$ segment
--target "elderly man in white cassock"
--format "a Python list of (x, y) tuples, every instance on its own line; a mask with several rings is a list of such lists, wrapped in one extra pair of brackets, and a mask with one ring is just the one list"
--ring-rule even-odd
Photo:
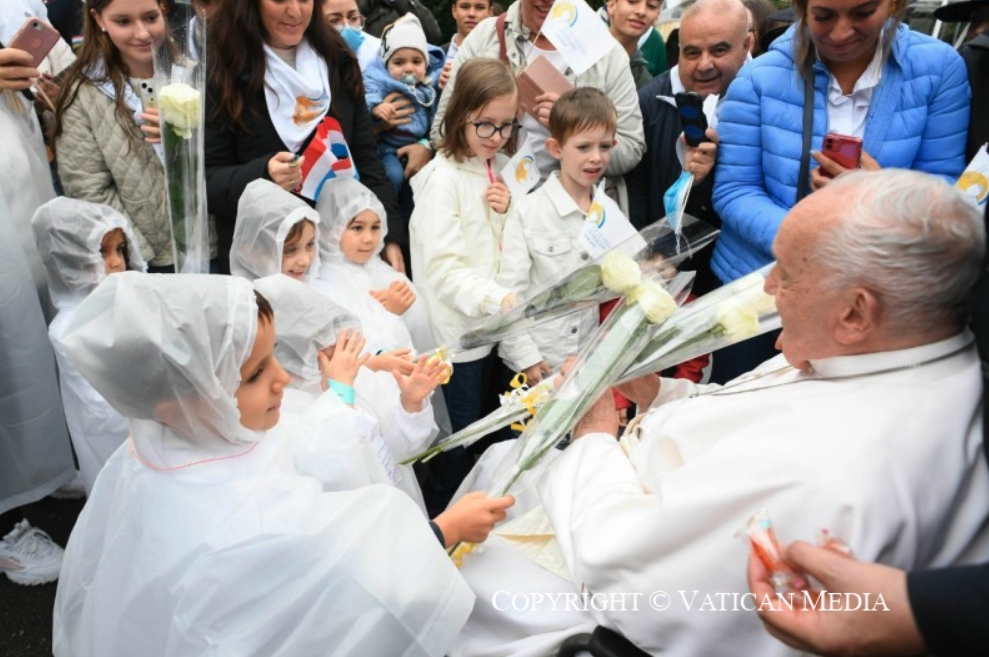
[(723, 387), (648, 376), (624, 387), (645, 415), (619, 444), (610, 394), (604, 396), (573, 432), (574, 440), (537, 484), (542, 504), (529, 514), (543, 514), (556, 538), (538, 550), (527, 549), (538, 536), (496, 535), (466, 558), (462, 571), (478, 597), (474, 611), (451, 655), (553, 655), (564, 638), (600, 625), (615, 630), (646, 652), (667, 656), (788, 655), (794, 652), (763, 631), (744, 579), (748, 548), (737, 536), (753, 513), (767, 510), (781, 541), (812, 540), (823, 527), (848, 543), (856, 558), (910, 569), (969, 562), (989, 555), (989, 469), (982, 454), (980, 363), (965, 322), (971, 291), (982, 263), (984, 238), (981, 217), (949, 185), (921, 173), (891, 170), (843, 175), (796, 206), (783, 220), (773, 247), (778, 263), (766, 283), (782, 318), (781, 354)]

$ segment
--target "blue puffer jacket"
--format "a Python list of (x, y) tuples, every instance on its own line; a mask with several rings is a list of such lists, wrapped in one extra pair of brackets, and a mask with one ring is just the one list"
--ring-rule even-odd
[[(802, 147), (804, 83), (797, 73), (792, 48), (795, 27), (791, 27), (765, 54), (746, 65), (732, 83), (719, 114), (718, 129), (720, 140), (713, 198), (715, 208), (723, 222), (712, 260), (713, 272), (724, 282), (735, 280), (772, 261), (772, 243), (785, 213), (795, 204)], [(863, 147), (881, 166), (911, 169), (945, 176), (951, 182), (962, 173), (970, 105), (970, 89), (963, 60), (948, 44), (900, 26), (881, 75), (881, 82), (874, 91), (866, 122)], [(828, 127), (826, 101), (830, 78), (826, 66), (818, 60), (814, 68), (815, 90), (812, 150), (820, 150)]]
[[(368, 65), (363, 74), (366, 100), (369, 113), (391, 93), (397, 91), (405, 95), (412, 101), (415, 112), (409, 117), (411, 121), (380, 135), (379, 139), (386, 144), (397, 147), (413, 143), (424, 137), (428, 138), (430, 129), (438, 104), (438, 91), (436, 86), (446, 58), (445, 53), (436, 46), (428, 45), (429, 58), (426, 64), (426, 82), (415, 85), (414, 91), (402, 82), (391, 77), (380, 55)], [(372, 120), (377, 124), (377, 120), (372, 116)]]

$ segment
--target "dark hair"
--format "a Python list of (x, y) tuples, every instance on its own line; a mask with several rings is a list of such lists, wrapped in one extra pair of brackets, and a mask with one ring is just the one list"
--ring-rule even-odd
[(760, 43), (760, 39), (767, 29), (769, 21), (769, 16), (777, 11), (776, 7), (768, 0), (743, 0), (744, 6), (751, 12), (753, 19), (750, 33), (754, 32), (753, 37), (753, 43), (755, 46), (755, 51), (754, 55), (761, 54), (762, 51)]
[(315, 229), (315, 224), (312, 220), (303, 218), (292, 225), (283, 242), (283, 246), (301, 237), (304, 222), (307, 223)]
[[(56, 103), (55, 121), (52, 134), (52, 143), (63, 133), (64, 113), (77, 99), (81, 85), (91, 81), (96, 84), (111, 83), (115, 91), (115, 118), (128, 137), (128, 153), (143, 142), (144, 137), (134, 121), (132, 112), (124, 104), (124, 91), (128, 83), (129, 71), (109, 35), (100, 28), (93, 13), (102, 13), (113, 0), (87, 0), (82, 11), (83, 31), (83, 43), (74, 62), (66, 71)], [(171, 38), (165, 17), (166, 7), (163, 0), (155, 0), (161, 12), (160, 20), (165, 24), (165, 44), (169, 43)], [(87, 74), (99, 61), (103, 62), (103, 76), (91, 79)]]
[[(807, 25), (809, 0), (793, 0), (792, 4), (797, 16), (796, 29), (793, 40), (793, 53), (799, 75), (804, 77), (810, 74), (817, 56), (810, 38)], [(904, 19), (907, 7), (907, 0), (890, 0), (891, 5), (890, 16), (885, 33), (877, 47), (889, 51), (897, 34), (897, 29)]]
[(258, 308), (258, 317), (259, 323), (265, 321), (271, 324), (274, 320), (274, 310), (270, 303), (261, 293), (256, 290), (254, 290), (256, 301)]
[(123, 258), (126, 271), (131, 271), (132, 267), (129, 258), (129, 243), (127, 233), (121, 228), (115, 228), (106, 232), (101, 239), (100, 250), (102, 254), (102, 242), (108, 235), (120, 231), (123, 242)]
[[(458, 70), (456, 83), (439, 130), (440, 139), (437, 147), (445, 156), (453, 158), (456, 162), (462, 162), (471, 157), (472, 153), (465, 134), (467, 127), (466, 120), (471, 113), (480, 110), (493, 100), (500, 97), (513, 95), (518, 99), (518, 88), (516, 80), (508, 66), (496, 59), (484, 57), (475, 57), (465, 62)], [(506, 140), (503, 150), (509, 153), (514, 153), (518, 139), (517, 128), (511, 138)]]
[(569, 137), (573, 134), (592, 127), (601, 126), (613, 132), (617, 130), (617, 112), (613, 103), (601, 90), (590, 87), (577, 87), (566, 92), (555, 102), (550, 113), (549, 122), (551, 136), (562, 146)]
[[(252, 100), (260, 94), (264, 86), (265, 68), (264, 37), (259, 8), (260, 0), (223, 0), (211, 24), (213, 28), (208, 34), (208, 52), (222, 54), (208, 58), (208, 80), (215, 102), (213, 117), (221, 117), (243, 129), (245, 125), (243, 116), (247, 100)], [(310, 45), (325, 61), (329, 70), (331, 103), (337, 93), (349, 93), (357, 99), (364, 95), (362, 76), (356, 58), (337, 31), (323, 19), (323, 0), (312, 0), (312, 17), (304, 35)]]

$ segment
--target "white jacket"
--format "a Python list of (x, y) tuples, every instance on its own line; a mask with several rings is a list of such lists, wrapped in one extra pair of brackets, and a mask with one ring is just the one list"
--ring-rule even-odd
[[(459, 339), (478, 319), (499, 311), (502, 299), (510, 292), (495, 282), (506, 215), (494, 212), (484, 200), (489, 183), (487, 168), (476, 157), (460, 163), (439, 153), (411, 182), (415, 198), (415, 207), (410, 222), (410, 243), (412, 266), (419, 284), (419, 292), (426, 301), (436, 341), (439, 345), (454, 347), (459, 344)], [(489, 345), (456, 354), (453, 362), (469, 362), (486, 356), (494, 348)], [(498, 154), (492, 166), (498, 172), (508, 162), (504, 155)]]
[[(502, 254), (497, 282), (516, 293), (523, 293), (533, 286), (559, 278), (561, 272), (569, 272), (592, 259), (578, 238), (586, 216), (561, 184), (554, 172), (540, 189), (514, 202), (506, 221)], [(499, 354), (510, 368), (519, 372), (544, 360), (555, 371), (569, 355), (575, 355), (598, 327), (597, 309), (588, 309), (539, 324), (526, 334), (513, 335), (500, 343)]]
[[(629, 66), (629, 58), (623, 48), (615, 47), (583, 74), (576, 77), (569, 68), (563, 74), (575, 86), (598, 88), (604, 92), (615, 105), (618, 119), (616, 142), (607, 171), (609, 175), (625, 174), (638, 163), (645, 151), (644, 135), (638, 97)], [(431, 135), (433, 142), (439, 141), (438, 131), (455, 86), (459, 67), (470, 58), (479, 56), (499, 58), (499, 43), (496, 31), (496, 18), (492, 17), (481, 22), (465, 39), (456, 55), (449, 79), (441, 96)], [(505, 26), (506, 56), (515, 75), (519, 75), (529, 63), (525, 57), (532, 49), (529, 30), (522, 25), (519, 2), (515, 2), (508, 8)]]

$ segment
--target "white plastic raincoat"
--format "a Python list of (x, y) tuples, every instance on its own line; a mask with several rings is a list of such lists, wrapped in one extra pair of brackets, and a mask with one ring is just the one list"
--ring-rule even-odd
[(117, 409), (132, 418), (132, 441), (110, 459), (76, 525), (66, 550), (55, 604), (53, 646), (55, 656), (310, 655), (443, 655), (469, 613), (474, 598), (407, 496), (385, 486), (370, 486), (354, 492), (324, 493), (319, 482), (286, 466), (285, 450), (293, 450), (292, 436), (270, 437), (241, 427), (234, 395), (258, 329), (257, 307), (252, 286), (240, 278), (200, 275), (155, 276), (129, 272), (109, 277), (79, 307), (64, 340), (75, 365)]
[[(248, 184), (238, 203), (237, 219), (230, 254), (231, 274), (251, 280), (280, 273), (285, 239), (294, 225), (306, 218), (315, 224), (318, 238), (319, 216), (315, 210), (303, 201), (270, 181), (259, 179)], [(309, 276), (311, 280), (319, 271), (319, 256), (317, 251), (310, 267)]]
[(50, 297), (58, 312), (47, 330), (57, 360), (63, 408), (71, 440), (78, 460), (80, 473), (87, 492), (91, 492), (97, 476), (107, 460), (126, 439), (129, 432), (127, 423), (80, 374), (68, 359), (61, 339), (65, 329), (71, 322), (74, 310), (97, 286), (106, 277), (104, 261), (100, 253), (101, 240), (108, 233), (120, 228), (126, 237), (128, 266), (129, 270), (146, 271), (146, 265), (129, 220), (109, 206), (62, 197), (58, 197), (39, 207), (31, 222), (39, 254), (46, 269)]

